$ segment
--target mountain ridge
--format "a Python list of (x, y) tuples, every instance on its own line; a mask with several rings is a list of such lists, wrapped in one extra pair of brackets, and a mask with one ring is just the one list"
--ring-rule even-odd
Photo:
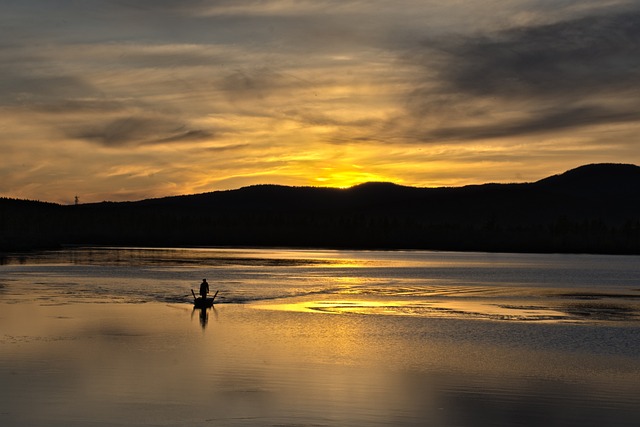
[(0, 201), (0, 250), (54, 246), (64, 243), (139, 246), (273, 246), (384, 249), (423, 249), (543, 252), (640, 253), (640, 167), (628, 164), (593, 164), (583, 166), (530, 183), (486, 184), (451, 187), (426, 188), (376, 182), (360, 184), (346, 189), (315, 187), (293, 187), (269, 184), (244, 187), (238, 189), (126, 202), (106, 202), (65, 206), (61, 205)]
[(261, 191), (281, 191), (286, 189), (349, 192), (372, 192), (372, 190), (382, 191), (443, 190), (465, 190), (481, 188), (515, 186), (553, 186), (567, 190), (575, 190), (580, 188), (579, 182), (581, 181), (585, 191), (594, 188), (591, 184), (596, 178), (609, 178), (604, 184), (600, 184), (597, 188), (607, 185), (611, 185), (610, 190), (616, 189), (611, 178), (616, 180), (618, 185), (623, 178), (628, 186), (630, 178), (634, 182), (632, 186), (635, 192), (640, 188), (640, 167), (632, 164), (614, 163), (596, 163), (577, 167), (562, 173), (543, 178), (537, 181), (517, 183), (494, 183), (472, 184), (461, 186), (425, 187), (407, 186), (391, 182), (381, 181), (374, 181), (357, 184), (348, 188), (301, 186), (291, 186), (275, 184), (256, 184), (235, 189), (224, 190), (184, 195), (168, 196), (129, 202), (133, 203), (144, 203), (150, 201), (157, 201), (180, 198), (203, 197), (219, 193), (227, 193), (240, 192), (256, 194)]

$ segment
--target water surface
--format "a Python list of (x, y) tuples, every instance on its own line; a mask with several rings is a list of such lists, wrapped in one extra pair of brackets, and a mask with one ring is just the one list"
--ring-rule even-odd
[[(3, 257), (0, 267), (0, 426), (144, 425), (230, 425), (433, 426), (636, 425), (640, 415), (640, 258), (584, 255), (538, 255), (431, 252), (323, 251), (280, 250), (71, 248), (66, 250)], [(191, 292), (204, 277), (219, 291), (219, 303), (211, 310), (193, 310)]]

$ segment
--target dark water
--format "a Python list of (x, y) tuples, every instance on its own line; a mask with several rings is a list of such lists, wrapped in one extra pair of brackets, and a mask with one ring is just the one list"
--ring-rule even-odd
[[(67, 250), (3, 258), (0, 268), (0, 426), (151, 425), (163, 426), (200, 425), (463, 426), (636, 426), (640, 417), (640, 257), (463, 253), (261, 250), (76, 248)], [(193, 311), (191, 292), (205, 276), (219, 294), (215, 309)]]

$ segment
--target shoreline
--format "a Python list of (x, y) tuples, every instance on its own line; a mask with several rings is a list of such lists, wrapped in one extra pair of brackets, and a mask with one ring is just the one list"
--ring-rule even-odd
[(321, 251), (350, 251), (373, 252), (406, 252), (471, 253), (505, 255), (512, 254), (535, 255), (583, 255), (624, 257), (625, 256), (640, 256), (640, 251), (613, 250), (609, 251), (577, 251), (539, 250), (535, 251), (525, 250), (492, 250), (488, 248), (473, 248), (429, 247), (364, 246), (351, 245), (305, 246), (253, 245), (172, 245), (104, 244), (82, 243), (56, 243), (51, 245), (33, 246), (0, 247), (0, 260), (11, 256), (26, 255), (47, 251), (61, 251), (67, 249), (85, 249), (89, 248), (102, 249), (147, 249), (151, 250), (174, 249), (187, 250), (191, 249), (234, 250), (270, 250)]

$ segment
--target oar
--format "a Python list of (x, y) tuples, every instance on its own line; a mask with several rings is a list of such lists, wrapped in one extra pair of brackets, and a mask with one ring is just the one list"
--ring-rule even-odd
[(198, 299), (197, 298), (192, 288), (191, 291), (191, 292), (194, 298), (194, 301)]
[(212, 299), (212, 303), (214, 301), (219, 291), (220, 290), (217, 290), (214, 295)]

